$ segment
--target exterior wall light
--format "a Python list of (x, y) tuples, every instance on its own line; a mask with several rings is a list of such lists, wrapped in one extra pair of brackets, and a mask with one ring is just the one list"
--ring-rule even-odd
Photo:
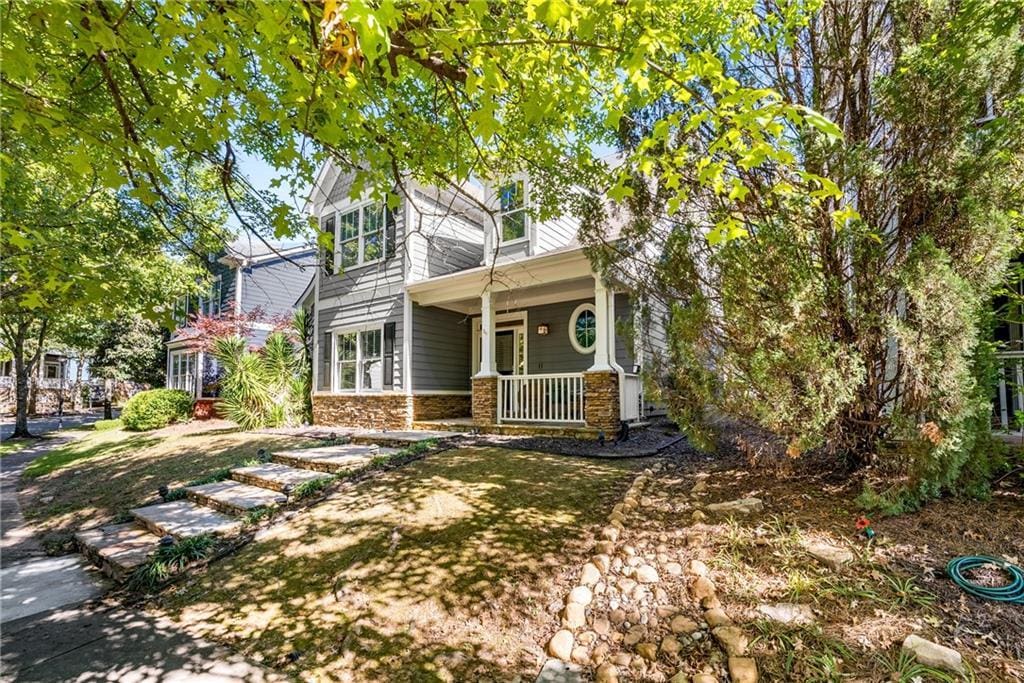
[(537, 328), (537, 334), (540, 336), (547, 336), (550, 331), (549, 325), (545, 323), (546, 324), (539, 324)]

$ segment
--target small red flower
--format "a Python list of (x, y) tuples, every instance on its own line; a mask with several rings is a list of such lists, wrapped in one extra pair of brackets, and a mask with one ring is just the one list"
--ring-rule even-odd
[(862, 516), (857, 519), (855, 524), (858, 531), (862, 531), (870, 526), (870, 520), (867, 518)]

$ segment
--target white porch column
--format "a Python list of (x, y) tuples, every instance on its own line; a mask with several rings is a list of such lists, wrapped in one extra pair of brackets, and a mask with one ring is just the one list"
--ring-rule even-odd
[(495, 315), (493, 301), (493, 295), (489, 287), (481, 296), (481, 341), (480, 368), (475, 377), (492, 377), (497, 376), (496, 365), (496, 354)]
[(605, 286), (599, 276), (595, 274), (595, 307), (596, 329), (595, 351), (593, 364), (588, 371), (610, 371), (614, 369), (610, 363), (609, 346), (609, 339), (614, 340), (614, 332), (610, 327), (615, 323), (612, 313), (614, 308), (613, 304), (609, 307), (609, 301), (611, 293)]
[(194, 397), (198, 399), (202, 398), (202, 395), (205, 358), (203, 351), (198, 351), (195, 355), (196, 369), (194, 375), (194, 380), (195, 384), (194, 391)]

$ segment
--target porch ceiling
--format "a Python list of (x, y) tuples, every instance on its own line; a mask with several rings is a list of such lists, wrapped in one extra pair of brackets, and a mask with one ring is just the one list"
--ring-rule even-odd
[(480, 309), (480, 297), (488, 287), (494, 292), (496, 310), (509, 310), (542, 304), (590, 297), (594, 296), (594, 279), (589, 261), (580, 248), (551, 252), (527, 259), (483, 266), (410, 284), (406, 288), (413, 301), (421, 305), (435, 306), (465, 313), (478, 313)]

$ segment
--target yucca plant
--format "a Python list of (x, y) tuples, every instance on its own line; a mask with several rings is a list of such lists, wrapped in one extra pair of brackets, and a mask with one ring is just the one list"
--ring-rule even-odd
[(250, 351), (241, 337), (231, 337), (216, 339), (213, 344), (213, 353), (224, 369), (222, 384), (222, 409), (225, 415), (245, 430), (299, 424), (303, 418), (304, 393), (309, 386), (302, 381), (302, 357), (286, 334), (278, 331), (268, 336), (261, 351)]

